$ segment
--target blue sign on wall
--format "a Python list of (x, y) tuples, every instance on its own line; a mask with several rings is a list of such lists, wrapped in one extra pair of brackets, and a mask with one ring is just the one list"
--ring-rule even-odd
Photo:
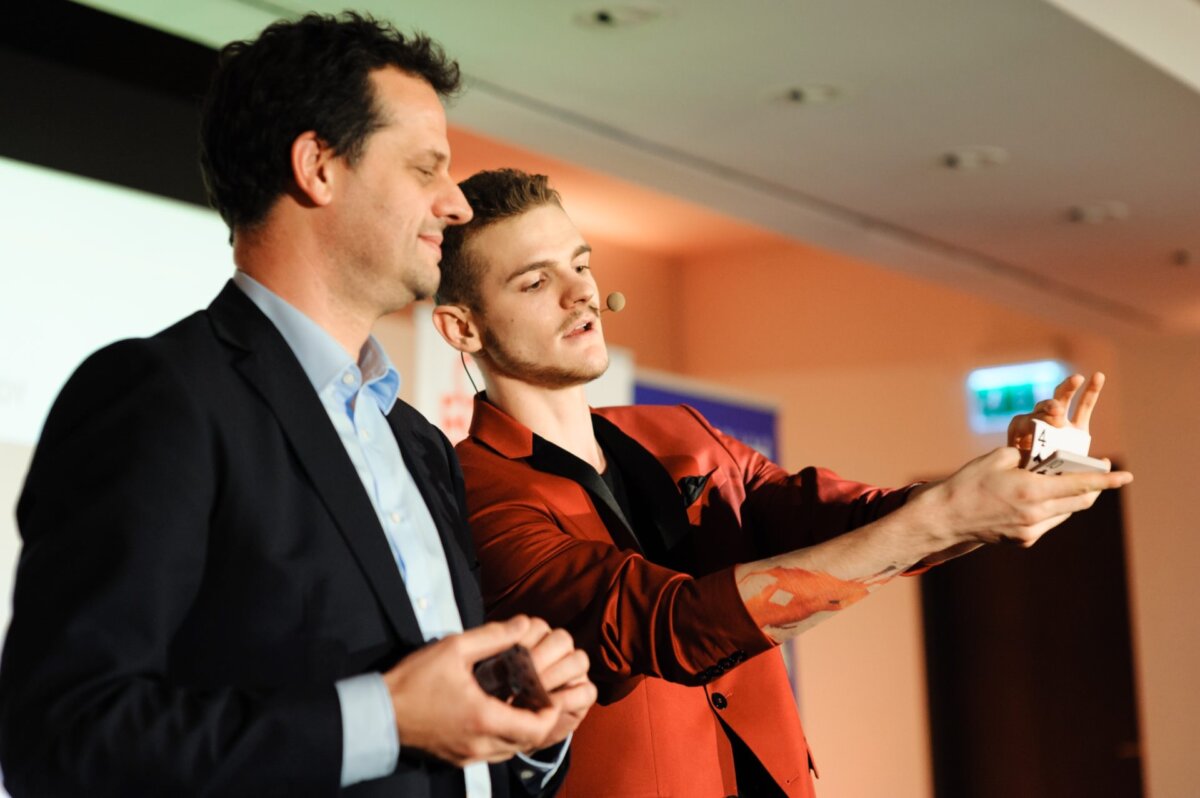
[(634, 384), (634, 403), (665, 405), (687, 404), (695, 408), (716, 428), (756, 450), (773, 462), (779, 462), (779, 449), (777, 431), (777, 413), (761, 406), (730, 399), (702, 391), (644, 381), (640, 377)]

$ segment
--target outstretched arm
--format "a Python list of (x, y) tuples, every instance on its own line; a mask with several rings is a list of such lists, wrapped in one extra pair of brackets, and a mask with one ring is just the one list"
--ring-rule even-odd
[[(1021, 447), (1027, 452), (1032, 443), (1033, 419), (1086, 431), (1105, 380), (1098, 372), (1088, 380), (1075, 374), (1057, 387), (1053, 397), (1038, 403), (1032, 413), (1015, 417), (1009, 427), (1009, 447), (996, 450), (964, 466), (950, 478), (913, 489), (906, 506), (877, 521), (822, 543), (736, 568), (739, 591), (752, 617), (773, 640), (781, 641), (795, 636), (915, 565), (931, 565), (965, 553), (985, 543), (1007, 542), (1029, 547), (1073, 513), (1090, 507), (1101, 490), (1120, 487), (1133, 479), (1128, 472), (1044, 476), (1020, 470)], [(1074, 415), (1068, 416), (1068, 407), (1078, 392), (1079, 396)]]

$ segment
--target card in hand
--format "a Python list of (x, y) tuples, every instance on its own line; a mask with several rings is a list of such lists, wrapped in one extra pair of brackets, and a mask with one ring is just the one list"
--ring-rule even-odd
[(1031, 469), (1034, 473), (1053, 475), (1059, 475), (1065, 473), (1076, 473), (1097, 472), (1106, 473), (1111, 470), (1111, 466), (1107, 461), (1073, 453), (1060, 451), (1052, 454), (1045, 458), (1042, 462)]
[(477, 680), (485, 692), (503, 701), (510, 701), (513, 706), (536, 711), (549, 707), (552, 703), (539, 678), (528, 649), (520, 645), (514, 645), (508, 649), (478, 662), (475, 666), (474, 672)]

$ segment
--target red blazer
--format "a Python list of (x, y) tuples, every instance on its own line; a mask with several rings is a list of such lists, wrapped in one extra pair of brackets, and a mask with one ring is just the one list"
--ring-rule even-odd
[(751, 449), (715, 430), (692, 408), (648, 406), (604, 409), (592, 413), (597, 436), (625, 478), (656, 497), (635, 534), (595, 470), (547, 442), (482, 398), (477, 398), (470, 436), (456, 447), (466, 480), (469, 517), (480, 558), (485, 605), (492, 618), (526, 612), (568, 629), (589, 655), (601, 698), (574, 737), (571, 767), (561, 794), (567, 798), (665, 796), (708, 797), (736, 794), (732, 749), (724, 724), (744, 742), (786, 796), (811, 796), (810, 757), (781, 655), (747, 613), (733, 578), (733, 566), (812, 544), (874, 520), (903, 503), (905, 494), (845, 481), (828, 471), (808, 468), (792, 476)]

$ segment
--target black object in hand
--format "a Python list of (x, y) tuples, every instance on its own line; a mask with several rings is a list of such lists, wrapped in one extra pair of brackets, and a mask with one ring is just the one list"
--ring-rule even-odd
[(510, 701), (513, 706), (536, 711), (549, 707), (552, 703), (537, 674), (529, 651), (518, 643), (508, 649), (478, 662), (474, 669), (475, 677), (485, 692), (503, 701)]

